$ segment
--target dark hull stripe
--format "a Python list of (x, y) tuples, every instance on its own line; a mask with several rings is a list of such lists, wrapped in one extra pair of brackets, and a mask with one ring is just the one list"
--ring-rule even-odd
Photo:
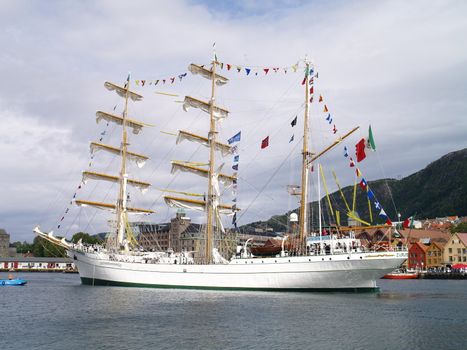
[(113, 281), (83, 277), (81, 277), (81, 281), (84, 285), (107, 286), (135, 287), (140, 288), (150, 288), (173, 289), (184, 289), (207, 290), (239, 291), (261, 291), (284, 292), (353, 292), (351, 293), (360, 292), (379, 292), (379, 287), (349, 288), (265, 288), (231, 287), (189, 286), (179, 285), (181, 286), (171, 285), (149, 284)]

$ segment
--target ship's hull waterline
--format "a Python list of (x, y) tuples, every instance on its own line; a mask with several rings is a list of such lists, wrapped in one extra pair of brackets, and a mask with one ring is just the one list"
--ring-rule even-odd
[(407, 259), (407, 252), (359, 253), (347, 255), (287, 257), (273, 258), (233, 259), (229, 264), (198, 265), (194, 264), (153, 264), (113, 261), (101, 258), (95, 254), (70, 251), (78, 268), (82, 283), (92, 285), (108, 285), (142, 287), (229, 290), (299, 291), (368, 291), (377, 290), (376, 281), (402, 264)]

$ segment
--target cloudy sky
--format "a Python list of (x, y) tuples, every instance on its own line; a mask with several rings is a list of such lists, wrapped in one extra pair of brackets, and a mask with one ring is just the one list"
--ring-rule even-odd
[[(105, 80), (122, 83), (131, 71), (133, 89), (145, 96), (143, 101), (130, 105), (130, 117), (155, 125), (130, 140), (132, 150), (150, 155), (151, 161), (140, 171), (130, 167), (130, 176), (151, 182), (154, 186), (147, 194), (131, 193), (131, 199), (135, 206), (148, 206), (158, 212), (144, 220), (166, 222), (176, 211), (164, 205), (160, 188), (201, 193), (205, 191), (205, 180), (188, 174), (170, 175), (170, 160), (185, 159), (205, 163), (207, 155), (205, 148), (186, 142), (175, 146), (175, 137), (160, 131), (173, 133), (180, 129), (206, 134), (209, 125), (207, 115), (194, 109), (184, 113), (179, 102), (186, 94), (205, 99), (210, 95), (209, 82), (198, 76), (187, 75), (181, 82), (177, 77), (174, 84), (136, 85), (135, 80), (155, 81), (175, 77), (186, 72), (188, 63), (209, 64), (214, 44), (219, 61), (233, 65), (234, 69), (221, 71), (231, 82), (218, 90), (218, 103), (231, 111), (229, 118), (220, 125), (220, 137), (225, 140), (241, 130), (238, 197), (238, 206), (246, 209), (239, 220), (239, 225), (283, 213), (297, 206), (297, 200), (286, 195), (286, 184), (298, 184), (304, 93), (302, 67), (295, 74), (289, 67), (306, 57), (312, 61), (319, 76), (315, 81), (315, 100), (311, 107), (311, 146), (316, 152), (336, 139), (331, 127), (335, 124), (339, 135), (358, 125), (362, 128), (344, 142), (352, 151), (371, 123), (378, 151), (360, 164), (362, 171), (369, 180), (385, 177), (400, 178), (419, 170), (446, 153), (467, 147), (467, 47), (464, 42), (467, 35), (467, 3), (463, 1), (133, 1), (3, 1), (0, 7), (2, 49), (0, 53), (0, 113), (2, 120), (0, 131), (1, 183), (0, 226), (12, 235), (11, 240), (32, 240), (32, 228), (39, 223), (44, 230), (69, 237), (80, 229), (93, 233), (106, 230), (107, 215), (89, 208), (77, 208), (69, 204), (81, 181), (81, 171), (89, 168), (89, 141), (98, 140), (104, 131), (103, 142), (118, 146), (119, 128), (95, 123), (95, 111), (100, 110), (122, 112), (122, 99), (102, 87)], [(330, 172), (335, 169), (343, 186), (354, 182), (353, 172), (342, 155), (343, 144), (322, 158), (330, 190), (335, 189)], [(77, 199), (112, 200), (115, 187), (90, 181), (77, 192)], [(119, 158), (97, 153), (91, 166), (91, 170), (117, 173)], [(327, 123), (317, 98), (321, 93), (334, 118), (331, 126)], [(232, 158), (218, 159), (225, 172), (231, 171)], [(260, 150), (260, 141), (270, 135), (270, 147)], [(194, 221), (203, 222), (199, 213), (188, 213)], [(299, 118), (296, 128), (289, 125), (296, 114)], [(229, 203), (233, 197), (228, 190), (224, 200)], [(161, 95), (154, 92), (170, 93), (178, 96)], [(253, 69), (247, 77), (244, 68)], [(271, 68), (266, 76), (263, 68)]]

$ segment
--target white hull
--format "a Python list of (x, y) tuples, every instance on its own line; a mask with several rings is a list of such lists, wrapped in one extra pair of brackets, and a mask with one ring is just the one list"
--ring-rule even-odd
[(70, 250), (70, 254), (73, 258), (78, 268), (81, 279), (84, 284), (99, 285), (115, 285), (172, 288), (216, 289), (277, 290), (342, 290), (375, 289), (377, 280), (401, 265), (407, 259), (407, 252), (382, 252), (292, 257), (234, 259), (228, 264), (199, 265), (193, 264), (179, 264), (147, 263), (112, 261), (103, 256), (93, 253), (86, 253)]

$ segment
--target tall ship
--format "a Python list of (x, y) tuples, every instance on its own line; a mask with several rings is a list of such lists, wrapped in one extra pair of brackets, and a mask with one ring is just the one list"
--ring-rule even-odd
[[(88, 171), (83, 173), (83, 179), (118, 183), (117, 200), (113, 203), (104, 203), (88, 200), (75, 200), (76, 205), (92, 206), (111, 211), (115, 225), (111, 237), (107, 239), (105, 244), (90, 246), (57, 238), (50, 232), (42, 232), (38, 226), (33, 231), (40, 237), (64, 248), (77, 266), (82, 283), (92, 285), (232, 290), (295, 291), (352, 291), (377, 289), (376, 281), (402, 264), (407, 258), (407, 250), (389, 247), (378, 251), (364, 248), (352, 230), (339, 230), (323, 237), (321, 226), (317, 232), (311, 232), (308, 228), (308, 186), (310, 169), (324, 152), (312, 153), (309, 149), (310, 62), (305, 59), (303, 135), (301, 166), (301, 185), (297, 193), (300, 197), (300, 205), (295, 232), (284, 236), (277, 247), (270, 249), (266, 255), (245, 245), (242, 250), (229, 256), (222, 256), (219, 246), (228, 236), (222, 222), (222, 215), (236, 215), (240, 210), (235, 204), (227, 205), (222, 202), (222, 192), (237, 182), (237, 173), (230, 174), (222, 171), (223, 165), (215, 161), (218, 153), (233, 154), (233, 147), (219, 139), (218, 123), (229, 116), (229, 111), (216, 103), (216, 90), (230, 81), (217, 72), (219, 63), (215, 55), (208, 67), (192, 64), (188, 68), (191, 73), (211, 81), (211, 99), (207, 101), (185, 95), (183, 109), (198, 108), (209, 116), (209, 130), (206, 135), (198, 135), (188, 131), (179, 130), (177, 141), (186, 140), (203, 145), (208, 148), (209, 159), (204, 164), (185, 161), (172, 161), (172, 172), (182, 171), (199, 176), (207, 182), (205, 194), (190, 196), (190, 193), (173, 191), (178, 195), (167, 195), (163, 198), (169, 206), (205, 212), (206, 224), (202, 226), (202, 243), (196, 252), (184, 251), (144, 251), (139, 247), (130, 227), (128, 214), (134, 212), (151, 214), (152, 210), (128, 206), (127, 187), (135, 187), (144, 191), (150, 187), (149, 183), (130, 178), (127, 169), (127, 162), (143, 163), (148, 157), (128, 150), (128, 128), (137, 134), (146, 124), (128, 117), (128, 102), (141, 100), (142, 96), (130, 90), (130, 79), (122, 86), (106, 82), (105, 88), (115, 92), (124, 99), (125, 107), (122, 117), (105, 112), (98, 112), (96, 117), (121, 126), (122, 130), (120, 147), (91, 142), (91, 147), (121, 156), (119, 175), (112, 175)], [(331, 149), (351, 133), (349, 132), (324, 151)]]

